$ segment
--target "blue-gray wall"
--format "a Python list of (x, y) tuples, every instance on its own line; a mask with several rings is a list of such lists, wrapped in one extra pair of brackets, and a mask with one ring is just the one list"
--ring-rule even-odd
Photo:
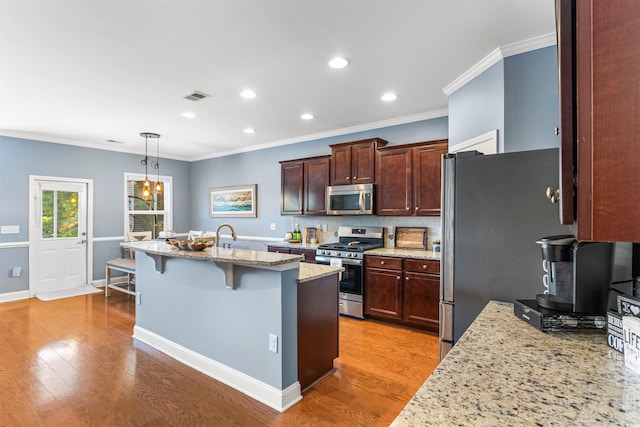
[[(15, 242), (23, 247), (0, 248), (0, 294), (28, 289), (28, 248), (24, 246), (29, 239), (29, 176), (33, 175), (88, 179), (93, 179), (94, 201), (93, 236), (98, 239), (123, 237), (124, 231), (124, 172), (141, 173), (145, 171), (140, 164), (141, 156), (131, 154), (0, 136), (0, 159), (2, 163), (0, 170), (0, 225), (20, 225), (20, 234), (0, 234), (0, 244)], [(161, 159), (161, 174), (173, 176), (173, 206), (190, 206), (189, 177), (190, 163), (182, 161)], [(95, 242), (93, 265), (94, 279), (104, 278), (104, 261), (120, 255), (118, 241)], [(177, 229), (188, 229), (189, 215), (188, 209), (175, 209), (172, 226)], [(10, 276), (10, 269), (15, 266), (23, 267), (23, 275), (14, 278)]]
[(500, 142), (504, 133), (504, 66), (503, 61), (499, 61), (474, 79), (463, 86), (449, 96), (449, 144), (454, 145), (483, 134), (494, 129), (498, 129), (498, 138)]
[(504, 59), (505, 95), (505, 127), (504, 131), (505, 151), (509, 152), (559, 147), (559, 137), (555, 135), (554, 130), (559, 124), (559, 115), (557, 61), (557, 54), (556, 45), (522, 54), (508, 57)]
[(494, 129), (498, 129), (499, 152), (509, 152), (559, 147), (559, 139), (554, 133), (554, 128), (558, 126), (558, 86), (556, 45), (504, 58), (449, 96), (449, 143), (453, 145), (470, 139)]

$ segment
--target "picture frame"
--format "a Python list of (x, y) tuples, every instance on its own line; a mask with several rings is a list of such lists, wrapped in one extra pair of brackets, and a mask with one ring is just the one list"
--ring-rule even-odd
[(227, 187), (209, 188), (208, 197), (209, 217), (257, 217), (257, 183), (251, 185), (231, 186)]

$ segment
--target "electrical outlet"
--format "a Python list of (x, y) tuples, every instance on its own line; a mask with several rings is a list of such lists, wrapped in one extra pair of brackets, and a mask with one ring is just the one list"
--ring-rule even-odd
[(276, 230), (276, 223), (271, 223), (270, 226), (270, 230)]
[(21, 267), (13, 267), (12, 270), (12, 277), (19, 277), (21, 274)]
[(273, 334), (269, 334), (269, 351), (276, 353), (278, 353), (278, 336)]

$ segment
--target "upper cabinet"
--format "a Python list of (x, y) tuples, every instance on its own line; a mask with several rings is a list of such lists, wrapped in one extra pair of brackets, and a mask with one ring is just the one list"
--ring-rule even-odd
[(356, 184), (373, 183), (375, 179), (376, 163), (376, 151), (378, 147), (384, 147), (388, 142), (379, 138), (373, 138), (371, 139), (330, 145), (331, 149), (331, 174), (330, 185)]
[(330, 155), (286, 161), (281, 161), (281, 215), (292, 215), (311, 214), (322, 215), (326, 214), (326, 188), (329, 184), (329, 171)]
[(573, 224), (577, 239), (585, 241), (614, 241), (640, 242), (640, 192), (636, 190), (640, 179), (640, 144), (638, 140), (640, 133), (640, 121), (636, 118), (640, 107), (640, 58), (637, 51), (640, 41), (640, 2), (633, 0), (611, 2), (602, 0), (557, 0), (558, 46), (560, 94), (561, 176), (560, 200), (563, 224)]
[(377, 159), (376, 185), (377, 215), (414, 216), (440, 215), (441, 191), (441, 167), (442, 155), (447, 152), (448, 144), (446, 139), (434, 141), (386, 147), (378, 150)]

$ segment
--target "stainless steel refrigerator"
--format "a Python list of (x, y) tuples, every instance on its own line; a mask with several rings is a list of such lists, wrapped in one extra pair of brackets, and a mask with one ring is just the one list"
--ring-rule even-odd
[(533, 299), (537, 293), (543, 293), (541, 248), (534, 242), (541, 237), (564, 234), (571, 234), (569, 228), (559, 223), (558, 205), (551, 204), (545, 195), (547, 187), (558, 188), (559, 174), (558, 149), (538, 150), (490, 155), (468, 152), (446, 155), (443, 161), (442, 184), (442, 243), (440, 305), (440, 359), (444, 357), (490, 300), (512, 302), (516, 299)]

